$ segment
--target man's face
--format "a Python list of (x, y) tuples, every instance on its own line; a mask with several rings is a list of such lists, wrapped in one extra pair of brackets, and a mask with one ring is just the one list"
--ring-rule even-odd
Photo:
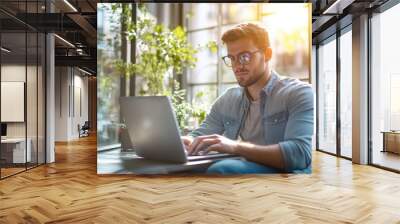
[[(261, 49), (257, 48), (255, 44), (251, 40), (247, 39), (240, 39), (232, 42), (226, 43), (227, 47), (228, 55), (229, 56), (235, 59), (232, 62), (232, 68), (236, 78), (239, 85), (243, 87), (248, 87), (254, 84), (264, 76), (266, 71), (268, 68), (268, 63), (269, 57), (267, 60), (264, 53)], [(239, 61), (239, 56), (245, 52), (249, 52), (250, 58), (247, 65), (242, 65)]]

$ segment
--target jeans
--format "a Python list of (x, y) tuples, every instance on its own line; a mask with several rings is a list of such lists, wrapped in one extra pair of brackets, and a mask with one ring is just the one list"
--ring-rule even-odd
[(209, 166), (207, 170), (207, 174), (261, 174), (267, 174), (282, 173), (283, 171), (252, 162), (242, 159), (225, 159), (216, 162), (210, 166)]

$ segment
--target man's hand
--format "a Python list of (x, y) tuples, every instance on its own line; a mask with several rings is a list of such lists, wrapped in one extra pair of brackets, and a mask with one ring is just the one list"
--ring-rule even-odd
[(189, 156), (190, 155), (195, 155), (202, 151), (204, 155), (210, 151), (214, 151), (242, 156), (250, 161), (252, 161), (279, 169), (285, 169), (283, 158), (279, 144), (267, 145), (256, 145), (249, 143), (243, 142), (239, 142), (232, 140), (220, 135), (215, 134), (213, 135), (200, 136), (193, 139), (193, 138), (189, 136), (185, 136), (181, 137)]
[(188, 151), (190, 146), (191, 145), (193, 141), (193, 137), (189, 136), (181, 136), (181, 139), (184, 145), (186, 151)]
[(210, 151), (216, 151), (221, 153), (236, 154), (239, 146), (239, 143), (235, 141), (229, 139), (223, 136), (214, 134), (215, 135), (208, 135), (196, 137), (191, 144), (188, 149), (189, 155), (195, 155), (202, 151), (206, 154)]

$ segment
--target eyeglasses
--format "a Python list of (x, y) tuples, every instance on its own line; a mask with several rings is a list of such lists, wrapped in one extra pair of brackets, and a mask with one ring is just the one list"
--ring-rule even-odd
[[(247, 51), (239, 53), (237, 56), (238, 60), (241, 65), (246, 65), (250, 63), (254, 54), (258, 52), (263, 52), (260, 50), (255, 50), (257, 51), (249, 52)], [(227, 56), (222, 57), (223, 60), (227, 67), (232, 67), (233, 63), (237, 62), (236, 61), (236, 57), (234, 56), (227, 55)]]

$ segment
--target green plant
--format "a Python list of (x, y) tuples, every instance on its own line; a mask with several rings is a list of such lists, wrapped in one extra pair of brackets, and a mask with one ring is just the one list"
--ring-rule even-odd
[(116, 61), (117, 68), (125, 74), (130, 75), (135, 74), (144, 78), (147, 89), (141, 89), (142, 95), (159, 95), (164, 93), (165, 87), (173, 89), (173, 73), (181, 76), (184, 68), (193, 68), (197, 60), (194, 56), (197, 51), (187, 40), (187, 35), (185, 30), (180, 25), (171, 30), (161, 24), (157, 24), (155, 19), (151, 17), (144, 6), (139, 4), (137, 21), (134, 25), (130, 20), (125, 19), (127, 29), (126, 34), (129, 40), (135, 40), (138, 54), (136, 56), (136, 63), (126, 63), (122, 61)]
[(180, 89), (179, 83), (175, 81), (174, 86), (174, 91), (170, 92), (167, 92), (166, 95), (170, 97), (173, 108), (178, 122), (179, 128), (180, 126), (181, 131), (187, 129), (188, 127), (188, 119), (193, 113), (193, 109), (190, 104), (186, 102), (185, 98), (186, 94), (186, 90), (184, 89)]
[(186, 94), (186, 90), (184, 89), (180, 89), (179, 83), (175, 81), (174, 86), (174, 91), (172, 92), (167, 92), (166, 95), (170, 97), (171, 101), (181, 131), (186, 130), (191, 128), (193, 127), (189, 127), (189, 118), (191, 117), (196, 119), (198, 124), (202, 122), (205, 118), (206, 114), (205, 110), (199, 107), (193, 106), (186, 101), (185, 98)]
[(197, 106), (193, 107), (192, 116), (196, 118), (197, 119), (197, 123), (200, 124), (205, 120), (207, 114), (206, 110), (200, 107), (195, 107)]
[[(132, 23), (131, 19), (131, 10), (124, 4), (115, 3), (112, 8), (114, 12), (121, 11), (121, 21), (126, 29), (125, 35), (128, 39), (136, 41), (136, 63), (128, 63), (121, 60), (115, 60), (114, 65), (119, 73), (129, 76), (135, 75), (143, 78), (144, 83), (139, 90), (140, 95), (166, 95), (170, 97), (181, 130), (188, 129), (188, 120), (191, 116), (201, 121), (204, 119), (206, 112), (200, 108), (191, 106), (186, 100), (186, 91), (180, 88), (179, 83), (174, 79), (174, 75), (181, 75), (185, 68), (194, 68), (197, 59), (195, 55), (201, 47), (195, 48), (188, 42), (186, 30), (180, 26), (171, 30), (161, 24), (157, 24), (156, 20), (149, 14), (143, 4), (139, 4), (137, 15), (136, 23)], [(213, 40), (205, 45), (210, 51), (215, 53), (217, 50), (217, 45)]]

